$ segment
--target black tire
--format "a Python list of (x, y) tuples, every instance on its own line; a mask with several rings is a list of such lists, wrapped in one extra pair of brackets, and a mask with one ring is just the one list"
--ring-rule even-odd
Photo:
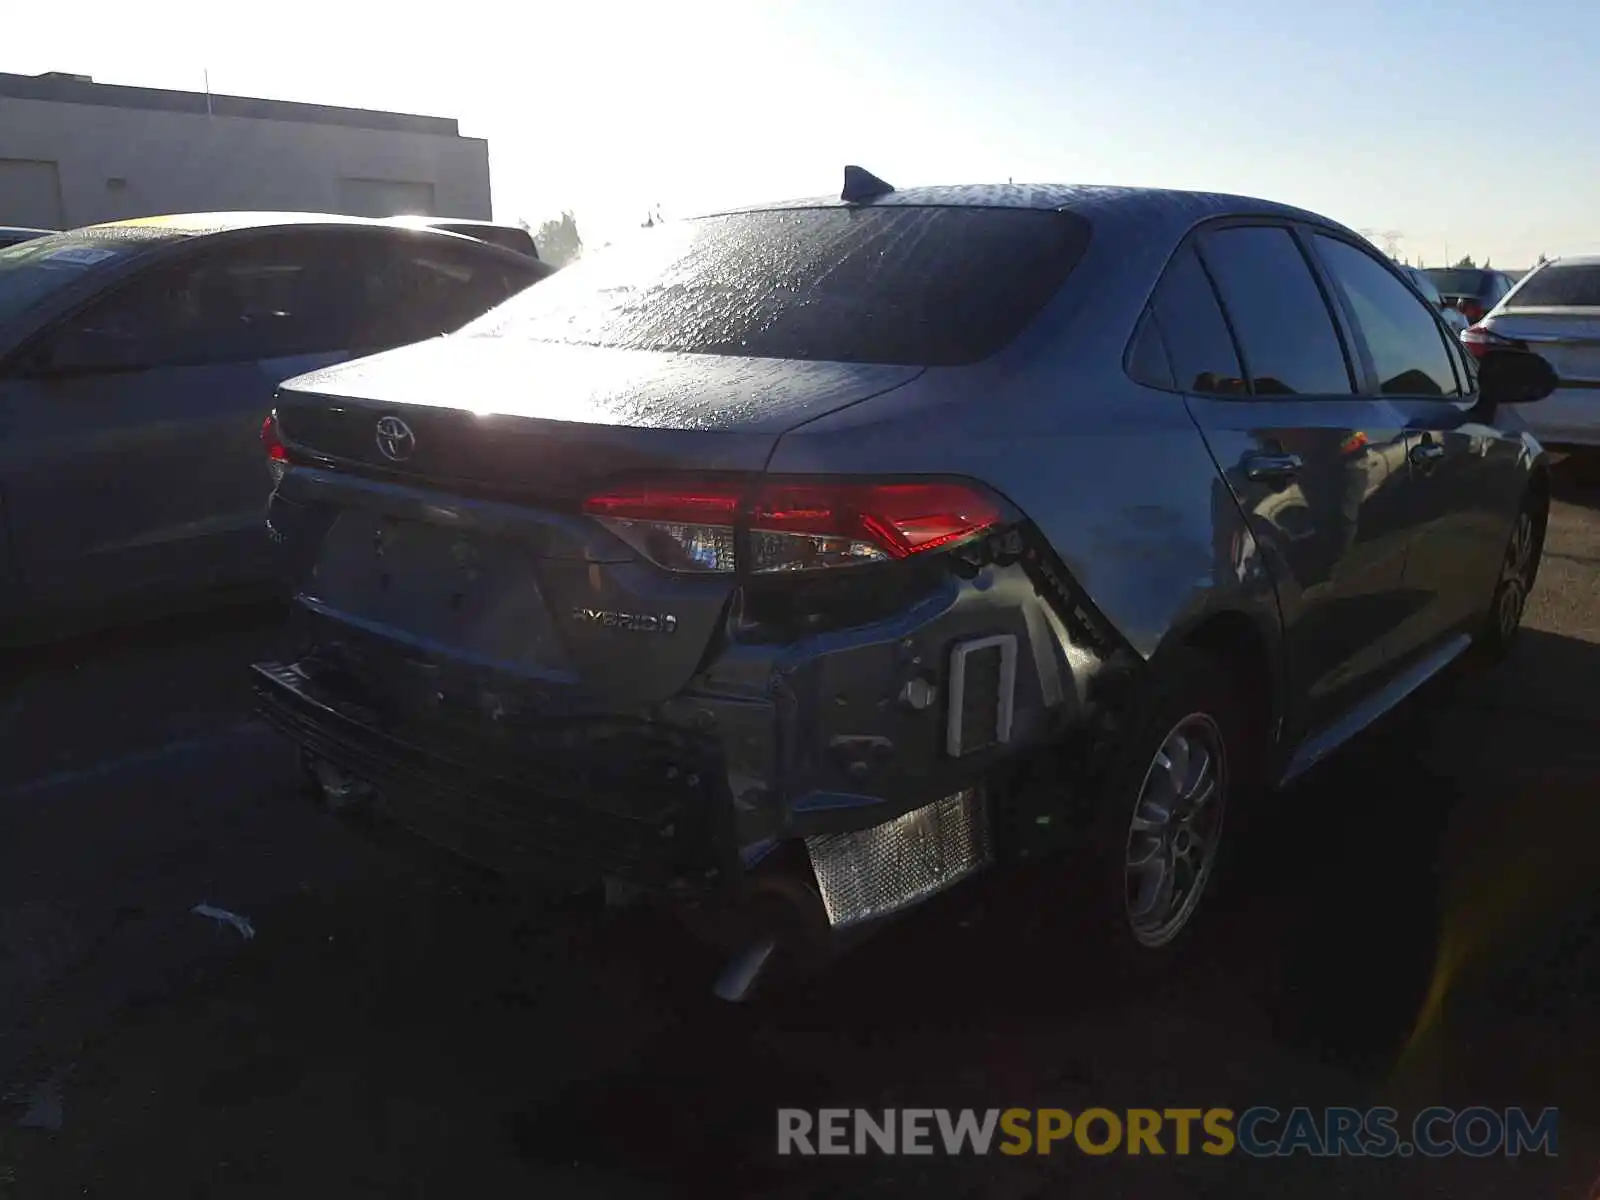
[[(1240, 810), (1247, 806), (1260, 780), (1260, 720), (1252, 716), (1235, 685), (1228, 663), (1217, 656), (1184, 648), (1165, 653), (1152, 667), (1157, 675), (1143, 717), (1119, 749), (1102, 795), (1094, 836), (1099, 883), (1097, 888), (1102, 926), (1112, 954), (1134, 970), (1164, 970), (1196, 940), (1196, 930), (1206, 924), (1217, 879), (1226, 869)], [(1150, 869), (1139, 870), (1129, 865), (1156, 841), (1161, 855), (1179, 848), (1178, 831), (1170, 827), (1159, 834), (1133, 825), (1137, 814), (1145, 824), (1159, 798), (1145, 786), (1159, 784), (1157, 754), (1167, 748), (1173, 733), (1190, 732), (1190, 764), (1197, 741), (1215, 761), (1215, 827), (1211, 835), (1216, 847), (1202, 871), (1190, 861), (1190, 882), (1199, 879), (1192, 904), (1170, 930), (1153, 926), (1148, 914), (1140, 916)], [(1181, 887), (1185, 871), (1179, 857), (1169, 857), (1174, 878)], [(1175, 819), (1181, 804), (1170, 806)]]
[(1474, 645), (1475, 655), (1485, 663), (1497, 662), (1509, 654), (1521, 625), (1528, 598), (1536, 582), (1542, 555), (1548, 517), (1548, 501), (1540, 492), (1531, 490), (1524, 498), (1508, 538), (1498, 578)]

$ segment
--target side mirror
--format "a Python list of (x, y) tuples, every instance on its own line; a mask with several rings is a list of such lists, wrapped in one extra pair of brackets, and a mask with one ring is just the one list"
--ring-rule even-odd
[(1512, 349), (1492, 349), (1478, 361), (1478, 386), (1481, 403), (1491, 408), (1504, 404), (1526, 404), (1544, 399), (1556, 389), (1559, 381), (1554, 369), (1544, 357), (1531, 351)]

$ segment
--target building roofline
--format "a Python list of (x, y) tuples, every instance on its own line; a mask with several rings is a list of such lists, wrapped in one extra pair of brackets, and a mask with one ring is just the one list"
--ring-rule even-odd
[(87, 78), (53, 73), (34, 76), (0, 73), (0, 97), (134, 110), (157, 111), (321, 125), (460, 137), (457, 119), (220, 94), (97, 83)]

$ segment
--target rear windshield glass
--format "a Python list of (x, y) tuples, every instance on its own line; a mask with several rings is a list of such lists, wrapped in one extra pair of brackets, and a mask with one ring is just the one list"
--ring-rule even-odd
[(1426, 299), (1436, 305), (1442, 304), (1442, 298), (1439, 290), (1429, 276), (1420, 271), (1411, 271), (1410, 276), (1418, 289)]
[(979, 361), (1010, 341), (1061, 286), (1087, 245), (1088, 225), (1071, 214), (1044, 210), (909, 206), (859, 209), (813, 208), (735, 214), (659, 226), (569, 266), (463, 329), (464, 335), (513, 337), (596, 346), (754, 357), (911, 365), (955, 365)]
[(15, 317), (83, 277), (85, 273), (104, 268), (137, 248), (140, 243), (132, 240), (121, 242), (90, 236), (64, 234), (31, 240), (0, 249), (0, 323)]
[(1486, 290), (1486, 281), (1484, 272), (1474, 269), (1430, 269), (1425, 272), (1432, 280), (1442, 294), (1456, 296), (1477, 296)]
[(1569, 265), (1554, 264), (1546, 267), (1527, 278), (1519, 289), (1512, 293), (1505, 304), (1507, 308), (1545, 307), (1600, 307), (1600, 266), (1575, 264)]

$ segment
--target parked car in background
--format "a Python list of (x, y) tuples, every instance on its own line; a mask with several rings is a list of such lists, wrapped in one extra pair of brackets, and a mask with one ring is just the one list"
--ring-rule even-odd
[(1439, 313), (1446, 326), (1454, 333), (1458, 334), (1467, 328), (1470, 323), (1464, 314), (1452, 304), (1445, 301), (1431, 277), (1421, 268), (1405, 267), (1404, 272), (1425, 298)]
[(302, 657), (255, 667), (263, 712), (301, 744), (311, 780), (332, 805), (365, 801), (480, 862), (554, 879), (622, 881), (738, 936), (719, 994), (740, 997), (774, 955), (808, 961), (990, 864), (1049, 854), (1087, 834), (1100, 852), (1084, 929), (1105, 929), (1131, 959), (1154, 964), (1186, 939), (1236, 816), (1258, 789), (1298, 777), (1473, 645), (1501, 653), (1515, 633), (1538, 566), (1548, 501), (1547, 460), (1533, 439), (1493, 428), (1497, 404), (1538, 399), (1553, 377), (1538, 355), (1505, 351), (1474, 364), (1407, 280), (1356, 233), (1314, 214), (1254, 199), (1139, 189), (1003, 186), (899, 191), (852, 170), (842, 197), (679, 221), (583, 259), (453, 335), (297, 377), (279, 389), (269, 449), (288, 462), (268, 511), (296, 566)]
[(399, 229), (377, 221), (311, 215), (221, 214), (145, 218), (51, 235), (0, 250), (0, 509), (8, 539), (0, 543), (0, 618), (9, 636), (24, 636), (28, 619), (120, 607), (140, 599), (265, 580), (273, 562), (260, 515), (273, 480), (261, 463), (259, 433), (278, 382), (310, 368), (455, 329), (539, 278), (539, 264), (495, 246), (443, 232)]
[(1565, 449), (1600, 447), (1600, 256), (1575, 256), (1547, 261), (1524, 276), (1484, 319), (1461, 336), (1469, 351), (1479, 356), (1507, 348), (1535, 350), (1549, 360), (1560, 379), (1554, 395), (1523, 414), (1526, 425), (1544, 444)]
[(1461, 312), (1469, 324), (1476, 323), (1508, 293), (1513, 283), (1503, 272), (1487, 269), (1465, 268), (1428, 268), (1423, 271), (1434, 283), (1446, 304)]
[(56, 231), (10, 226), (0, 226), (0, 248), (17, 244), (45, 236)]
[(521, 226), (497, 224), (492, 222), (476, 220), (412, 216), (403, 216), (390, 219), (396, 224), (412, 228), (428, 228), (472, 237), (498, 245), (538, 260), (539, 256), (535, 240), (530, 232)]

